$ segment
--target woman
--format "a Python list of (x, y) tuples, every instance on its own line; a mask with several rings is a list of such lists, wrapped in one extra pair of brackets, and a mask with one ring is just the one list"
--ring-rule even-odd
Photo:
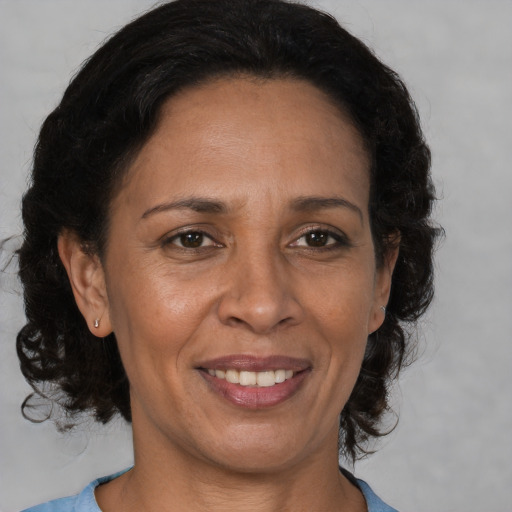
[[(160, 6), (122, 29), (91, 57), (69, 86), (61, 102), (42, 127), (35, 155), (31, 186), (23, 199), (24, 241), (19, 253), (21, 279), (24, 285), (27, 322), (17, 338), (22, 371), (37, 393), (58, 402), (69, 416), (89, 411), (98, 421), (108, 422), (117, 412), (133, 425), (135, 465), (129, 471), (93, 482), (81, 494), (29, 509), (34, 511), (227, 510), (390, 511), (368, 486), (337, 466), (339, 453), (352, 460), (365, 452), (369, 440), (383, 434), (380, 424), (388, 408), (387, 391), (411, 351), (407, 333), (432, 299), (432, 247), (438, 231), (428, 221), (434, 196), (429, 175), (429, 158), (412, 101), (400, 79), (330, 17), (305, 6), (274, 0), (180, 0)], [(30, 396), (23, 406), (30, 417)]]

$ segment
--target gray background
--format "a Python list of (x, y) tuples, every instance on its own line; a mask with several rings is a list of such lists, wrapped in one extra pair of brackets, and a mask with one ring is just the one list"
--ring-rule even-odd
[[(512, 336), (512, 1), (319, 0), (311, 3), (336, 15), (345, 26), (377, 51), (381, 58), (402, 74), (419, 106), (425, 131), (433, 149), (433, 173), (442, 201), (435, 214), (448, 233), (438, 253), (437, 300), (422, 325), (419, 361), (405, 372), (394, 394), (401, 419), (398, 428), (381, 443), (379, 453), (356, 465), (356, 475), (368, 480), (380, 495), (402, 511), (427, 512), (440, 511), (499, 512), (512, 511), (512, 407), (511, 402)], [(24, 189), (37, 129), (46, 114), (55, 106), (72, 73), (109, 33), (154, 3), (143, 0), (0, 0), (0, 238), (21, 233), (19, 202)], [(18, 287), (12, 269), (1, 275), (0, 334), (0, 511), (9, 512), (48, 499), (76, 492), (95, 477), (124, 467), (131, 462), (130, 433), (119, 421), (103, 429), (86, 421), (76, 432), (62, 436), (49, 424), (34, 425), (20, 418), (19, 405), (29, 390), (20, 373), (14, 347), (15, 334), (24, 322)]]

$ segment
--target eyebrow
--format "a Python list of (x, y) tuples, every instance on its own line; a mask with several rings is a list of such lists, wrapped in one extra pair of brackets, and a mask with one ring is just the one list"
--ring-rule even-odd
[(150, 208), (144, 212), (141, 218), (144, 219), (154, 214), (171, 210), (182, 209), (190, 209), (197, 212), (204, 213), (224, 213), (228, 210), (226, 206), (223, 202), (212, 200), (207, 198), (195, 197), (190, 198), (186, 198), (166, 203), (163, 203)]
[(292, 203), (292, 207), (295, 211), (304, 212), (315, 211), (334, 208), (346, 208), (358, 214), (360, 218), (361, 222), (363, 222), (363, 213), (361, 209), (350, 201), (340, 197), (316, 197), (306, 196), (297, 198)]
[[(201, 213), (212, 213), (219, 214), (228, 212), (228, 208), (224, 202), (206, 198), (194, 197), (180, 199), (175, 201), (160, 204), (150, 208), (144, 212), (141, 218), (144, 219), (152, 215), (170, 210), (189, 209)], [(363, 221), (363, 214), (360, 208), (346, 199), (339, 197), (327, 197), (305, 196), (294, 199), (291, 204), (293, 210), (299, 212), (311, 212), (325, 209), (340, 208), (346, 208), (358, 214), (362, 223)]]

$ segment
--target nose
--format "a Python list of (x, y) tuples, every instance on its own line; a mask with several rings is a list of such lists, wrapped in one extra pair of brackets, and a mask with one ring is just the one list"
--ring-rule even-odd
[(244, 327), (257, 334), (268, 334), (277, 329), (286, 326), (296, 325), (301, 322), (304, 316), (304, 312), (299, 300), (294, 291), (294, 282), (292, 274), (286, 267), (279, 254), (275, 254), (270, 250), (265, 254), (250, 254), (245, 257), (241, 255), (229, 264), (226, 277), (228, 286), (221, 298), (218, 308), (218, 314), (222, 323), (232, 326)]

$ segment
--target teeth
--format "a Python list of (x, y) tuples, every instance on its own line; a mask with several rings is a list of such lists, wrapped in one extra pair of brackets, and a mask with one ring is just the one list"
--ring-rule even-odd
[(255, 372), (245, 371), (240, 371), (239, 376), (239, 381), (240, 385), (245, 386), (252, 386), (256, 385), (257, 379), (256, 374)]
[(275, 372), (273, 371), (268, 371), (264, 372), (258, 372), (256, 375), (256, 381), (258, 386), (263, 387), (267, 387), (272, 386), (276, 383), (275, 378)]
[[(286, 371), (284, 370), (277, 370), (274, 372), (275, 376), (275, 382), (277, 383), (281, 383), (285, 381), (286, 379)], [(293, 371), (292, 374), (293, 376)]]
[[(225, 373), (225, 378), (228, 382), (238, 384), (240, 380), (240, 376), (238, 371), (236, 370), (227, 370)], [(216, 371), (216, 375), (217, 377), (217, 373)]]
[(239, 371), (234, 369), (220, 370), (208, 369), (208, 374), (217, 378), (226, 380), (230, 383), (238, 384), (246, 386), (269, 387), (283, 382), (293, 377), (294, 373), (292, 370), (286, 370), (282, 369), (273, 371), (251, 372), (253, 371)]

